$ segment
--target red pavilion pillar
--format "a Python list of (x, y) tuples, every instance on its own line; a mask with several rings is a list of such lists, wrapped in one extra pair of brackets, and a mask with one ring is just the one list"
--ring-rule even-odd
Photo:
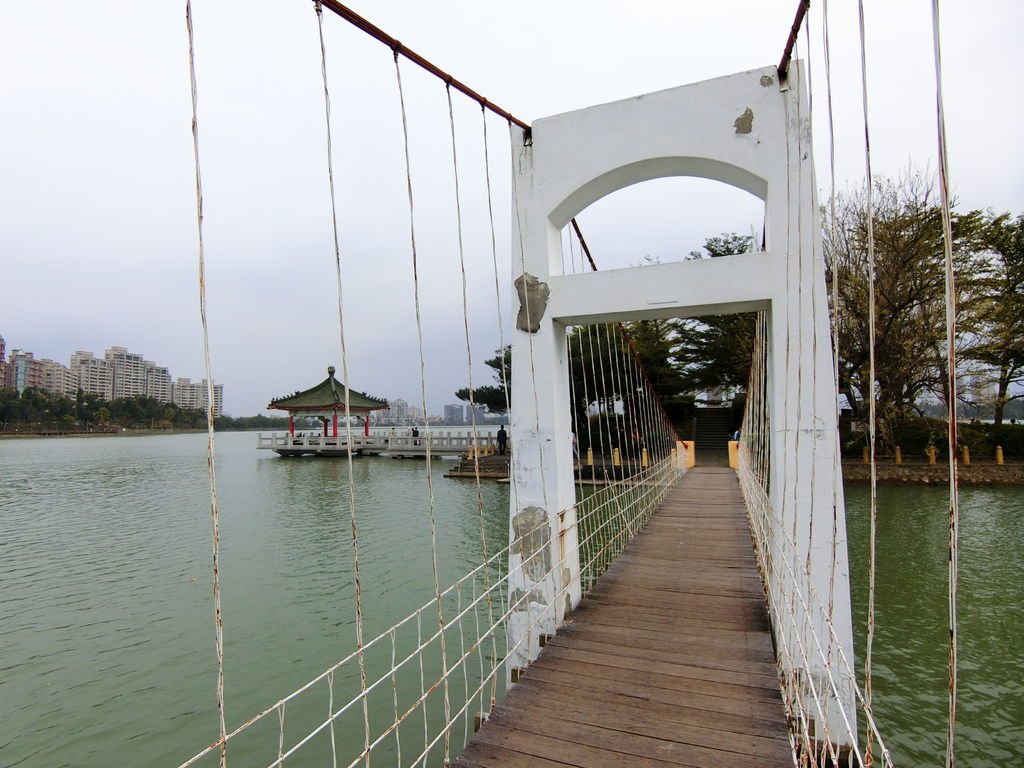
[(364, 418), (364, 437), (368, 437), (370, 433), (369, 431), (370, 427), (369, 418), (368, 412)]
[(291, 412), (289, 412), (289, 435), (294, 438), (294, 414)]
[(333, 414), (333, 436), (336, 438), (338, 435), (338, 421), (337, 410)]

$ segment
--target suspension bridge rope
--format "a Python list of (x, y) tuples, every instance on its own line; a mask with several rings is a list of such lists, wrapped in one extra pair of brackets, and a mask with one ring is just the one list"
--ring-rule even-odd
[(778, 74), (781, 80), (787, 79), (792, 52), (797, 41), (802, 22), (810, 6), (810, 0), (799, 0), (799, 4), (790, 31), (780, 62), (777, 67)]
[[(426, 462), (426, 481), (430, 522), (432, 572), (436, 603), (443, 674), (443, 689), (445, 722), (444, 739), (444, 752), (446, 762), (450, 757), (450, 733), (451, 715), (446, 638), (437, 558), (436, 513), (432, 474), (431, 432), (429, 421), (425, 419), (424, 429), (426, 440), (425, 458)], [(402, 121), (410, 229), (410, 241), (420, 379), (420, 390), (423, 412), (427, 413), (425, 358), (423, 340), (417, 252), (415, 232), (414, 200), (409, 149), (409, 136), (407, 115), (398, 54), (395, 50), (394, 61)], [(429, 743), (425, 737), (424, 755), (429, 752)], [(426, 703), (423, 709), (426, 724)]]
[[(461, 282), (462, 305), (470, 405), (472, 445), (479, 446), (479, 436), (476, 406), (472, 374), (473, 362), (469, 321), (469, 310), (463, 229), (455, 119), (450, 85), (446, 85), (446, 92), (452, 148), (453, 174), (459, 263)], [(484, 504), (480, 473), (480, 450), (473, 450), (474, 482), (479, 524), (482, 561), (487, 562), (487, 546)], [(481, 646), (477, 645), (477, 651), (480, 674), (483, 678), (484, 672)], [(467, 665), (463, 664), (463, 683), (465, 690), (469, 689)], [(488, 597), (488, 614), (493, 623), (493, 606)], [(489, 574), (484, 570), (485, 590), (489, 592)], [(465, 650), (461, 621), (460, 625), (460, 641), (464, 656)], [(446, 741), (445, 753), (447, 758), (449, 754), (449, 746)], [(481, 718), (485, 715), (481, 702), (480, 714)], [(464, 728), (464, 738), (468, 734)], [(479, 625), (476, 632), (479, 636)]]
[[(877, 439), (875, 333), (876, 311), (874, 231), (873, 180), (871, 161), (868, 96), (867, 62), (864, 5), (863, 0), (858, 0), (859, 33), (866, 179), (866, 209), (869, 316), (868, 320), (869, 348), (869, 420), (870, 498), (869, 569), (867, 632), (865, 652), (865, 697), (868, 709), (872, 704), (872, 661), (875, 626), (876, 565), (877, 513)], [(868, 731), (866, 736), (865, 763), (869, 768), (872, 763), (872, 733)]]
[(948, 624), (948, 717), (945, 765), (950, 768), (955, 764), (955, 745), (958, 675), (957, 600), (959, 514), (956, 450), (957, 444), (956, 317), (956, 293), (952, 251), (952, 235), (949, 190), (949, 172), (942, 85), (939, 1), (932, 0), (933, 51), (935, 68), (937, 136), (943, 235), (947, 360), (947, 426), (949, 462)]
[[(228, 732), (222, 720), (219, 740), (181, 765), (189, 767), (219, 751), (226, 761), (227, 743), (248, 732), (257, 746), (262, 745), (272, 766), (280, 766), (317, 739), (329, 740), (331, 765), (338, 765), (338, 752), (349, 746), (355, 755), (348, 766), (367, 765), (386, 740), (400, 762), (410, 763), (407, 743), (418, 713), (423, 715), (423, 750), (413, 749), (412, 766), (433, 763), (443, 743), (445, 761), (451, 758), (453, 736), (468, 736), (468, 716), (479, 701), (481, 715), (492, 708), (497, 697), (498, 676), (521, 646), (523, 639), (499, 648), (497, 633), (505, 630), (530, 597), (527, 593), (506, 596), (504, 590), (510, 579), (539, 565), (542, 552), (513, 554), (512, 545), (490, 553), (478, 480), (476, 488), (476, 510), (480, 520), (482, 563), (447, 587), (441, 589), (436, 509), (428, 464), (434, 595), (425, 604), (368, 640), (365, 636), (360, 548), (352, 454), (351, 404), (346, 393), (345, 406), (348, 453), (348, 500), (353, 558), (356, 623), (356, 649), (309, 681)], [(599, 428), (622, 424), (620, 442), (627, 464), (591, 504), (584, 522), (577, 516), (575, 499), (554, 512), (563, 523), (560, 533), (575, 530), (581, 547), (590, 547), (589, 569), (606, 565), (649, 516), (678, 475), (665, 447), (660, 445), (657, 466), (645, 467), (640, 442), (657, 431), (651, 423), (654, 396), (640, 397), (641, 373), (631, 342), (620, 324), (587, 329), (590, 345), (596, 335), (600, 360), (589, 359), (592, 372), (599, 363), (603, 382), (599, 397), (595, 377), (584, 377), (586, 406), (592, 388), (600, 405)], [(349, 371), (346, 342), (344, 282), (335, 183), (331, 101), (321, 5), (315, 4), (321, 56), (327, 159), (342, 370), (347, 386)], [(394, 59), (402, 116), (420, 366), (420, 395), (425, 408), (425, 353), (421, 319), (414, 201), (410, 165), (410, 130), (398, 57)], [(448, 94), (460, 266), (463, 276), (463, 329), (467, 339), (467, 366), (472, 370), (463, 224), (464, 201), (459, 178), (459, 148), (450, 88)], [(491, 188), (486, 110), (482, 108), (488, 208), (500, 332), (504, 335)], [(535, 609), (526, 604), (529, 624), (527, 642), (537, 641), (537, 621), (561, 617), (561, 602), (568, 584), (562, 582), (551, 601)], [(303, 734), (291, 739), (284, 729), (302, 729), (310, 708), (301, 702), (320, 691), (324, 695), (325, 716)], [(560, 548), (540, 579), (530, 574), (531, 581), (559, 579), (574, 552)], [(446, 712), (442, 726), (437, 712), (426, 710), (443, 687)], [(419, 696), (401, 690), (419, 672)], [(377, 716), (391, 709), (393, 722), (381, 727)], [(342, 686), (355, 688), (353, 668), (359, 666), (358, 694)], [(517, 229), (523, 227), (517, 201), (513, 206)], [(530, 338), (528, 364), (533, 372), (535, 352)], [(440, 650), (441, 673), (429, 668)], [(541, 533), (539, 528), (521, 532), (526, 539)], [(508, 371), (500, 371), (507, 400)], [(483, 648), (490, 646), (489, 668), (485, 668)], [(531, 376), (535, 399), (538, 395), (535, 373)], [(520, 230), (520, 266), (525, 258)], [(583, 340), (579, 332), (575, 346), (583, 351)], [(363, 739), (355, 736), (359, 716)], [(412, 639), (416, 645), (411, 651), (402, 646)], [(436, 628), (431, 628), (432, 613), (437, 612)], [(516, 499), (516, 478), (512, 477), (512, 493)], [(667, 421), (657, 428), (668, 435)], [(467, 695), (455, 703), (461, 687)], [(548, 505), (546, 482), (540, 484)], [(427, 425), (428, 463), (431, 450)], [(199, 222), (203, 223), (199, 191)]]
[[(764, 580), (770, 615), (776, 628), (777, 660), (787, 713), (793, 718), (793, 727), (801, 742), (793, 741), (795, 759), (799, 765), (839, 765), (847, 760), (833, 745), (820, 745), (821, 751), (810, 749), (811, 727), (805, 720), (814, 713), (817, 722), (828, 725), (828, 733), (842, 733), (850, 744), (850, 764), (864, 765), (857, 733), (842, 693), (848, 681), (856, 681), (855, 671), (840, 642), (827, 604), (812, 583), (803, 588), (804, 565), (798, 557), (799, 548), (788, 527), (776, 525), (768, 490), (768, 478), (758, 468), (767, 455), (768, 427), (766, 316), (762, 311), (757, 317), (754, 350), (741, 444), (739, 478), (747, 506), (759, 569), (767, 576)], [(872, 713), (859, 689), (853, 686), (856, 700), (865, 716), (865, 727), (871, 731), (879, 745), (883, 765), (892, 766), (891, 756), (885, 747)], [(797, 675), (798, 662), (815, 658), (822, 662), (834, 658), (839, 663), (836, 672), (843, 677), (838, 680), (830, 663), (824, 667), (824, 678)], [(822, 622), (826, 636), (792, 630), (793, 623), (802, 623), (808, 617), (815, 617)], [(838, 720), (833, 720), (822, 700), (825, 693), (835, 698)]]
[[(366, 661), (363, 653), (364, 627), (359, 559), (358, 527), (355, 494), (355, 482), (351, 447), (353, 443), (350, 412), (349, 372), (344, 317), (344, 299), (333, 163), (333, 149), (329, 85), (327, 71), (327, 59), (323, 28), (323, 17), (320, 3), (315, 3), (318, 27), (325, 112), (326, 159), (331, 208), (331, 216), (341, 364), (344, 382), (345, 424), (347, 442), (350, 447), (346, 454), (346, 461), (348, 481), (348, 508), (350, 520), (350, 536), (353, 559), (353, 581), (356, 633), (364, 735), (364, 751), (368, 752), (370, 735), (368, 701), (365, 695), (367, 687)], [(330, 720), (330, 732), (332, 760), (336, 764), (336, 738), (333, 716)], [(329, 681), (331, 704), (333, 710), (333, 674)]]
[[(490, 168), (490, 155), (487, 126), (487, 109), (481, 104), (482, 130), (485, 180), (495, 297), (495, 304), (498, 322), (499, 344), (499, 353), (501, 357), (500, 375), (506, 414), (510, 411), (511, 405), (510, 401), (506, 355), (505, 331), (502, 309), (503, 304), (500, 287)], [(493, 605), (490, 589), (489, 570), (485, 568), (484, 574), (489, 624), (494, 626)], [(484, 521), (481, 516), (481, 543), (484, 562), (489, 562)], [(494, 708), (496, 701), (497, 680), (492, 678), (488, 711)], [(491, 637), (493, 658), (497, 658), (497, 640), (492, 633)], [(514, 495), (517, 481), (510, 472), (510, 484)]]
[[(829, 209), (828, 240), (832, 257), (831, 274), (831, 308), (833, 375), (836, 388), (836, 407), (837, 427), (840, 423), (841, 410), (839, 403), (840, 378), (839, 357), (840, 352), (839, 337), (839, 297), (838, 288), (839, 272), (836, 251), (835, 216), (835, 145), (831, 58), (831, 45), (829, 21), (828, 0), (823, 0), (822, 13), (823, 52), (825, 69), (829, 157)], [(842, 448), (841, 443), (836, 450), (833, 468), (833, 504), (831, 526), (831, 562), (829, 576), (828, 614), (830, 622), (834, 616), (837, 555), (839, 500), (842, 477), (842, 465), (841, 460)], [(833, 649), (830, 643), (828, 661), (831, 666)]]
[(192, 113), (192, 129), (195, 178), (198, 246), (198, 285), (204, 360), (207, 388), (207, 461), (209, 484), (212, 537), (212, 569), (216, 657), (217, 667), (216, 696), (218, 715), (220, 766), (225, 768), (227, 761), (227, 751), (224, 692), (224, 657), (223, 624), (220, 582), (220, 543), (219, 512), (217, 496), (214, 427), (214, 408), (215, 404), (207, 316), (204, 235), (203, 199), (198, 127), (198, 95), (195, 62), (193, 24), (190, 0), (186, 0), (185, 9), (188, 44)]
[(314, 0), (374, 38), (388, 46), (396, 55), (404, 57), (480, 104), (482, 108), (492, 112), (523, 129), (529, 137), (530, 125), (503, 109), (438, 67), (373, 24), (336, 0)]

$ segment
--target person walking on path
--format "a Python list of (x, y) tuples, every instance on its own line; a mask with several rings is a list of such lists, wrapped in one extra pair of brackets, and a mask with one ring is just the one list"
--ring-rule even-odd
[(508, 438), (504, 425), (500, 425), (500, 426), (496, 436), (499, 455), (505, 455)]

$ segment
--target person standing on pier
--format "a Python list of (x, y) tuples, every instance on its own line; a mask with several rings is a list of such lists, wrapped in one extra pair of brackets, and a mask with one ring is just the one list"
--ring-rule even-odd
[(496, 436), (499, 455), (505, 455), (508, 438), (504, 425), (500, 425)]

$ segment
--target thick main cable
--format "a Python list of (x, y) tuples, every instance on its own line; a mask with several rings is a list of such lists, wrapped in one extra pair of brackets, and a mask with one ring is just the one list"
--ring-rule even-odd
[(400, 55), (437, 77), (449, 85), (480, 104), (484, 108), (496, 114), (523, 129), (529, 138), (530, 125), (490, 101), (425, 58), (346, 6), (334, 0), (314, 0), (367, 34), (388, 46), (394, 53), (396, 57)]
[(788, 75), (788, 71), (794, 47), (795, 46), (804, 17), (810, 6), (810, 0), (799, 0), (799, 4), (795, 16), (780, 62), (777, 68), (780, 80), (785, 80)]
[[(500, 116), (508, 122), (523, 129), (527, 143), (531, 141), (532, 126), (499, 106), (437, 66), (351, 9), (335, 0), (313, 0), (318, 6), (322, 5), (357, 28), (386, 45), (398, 56), (402, 56), (441, 80), (450, 88), (454, 88), (480, 105), (482, 109)], [(595, 272), (597, 268), (584, 243), (584, 249)], [(572, 218), (572, 223), (582, 241), (582, 235), (576, 220)]]

